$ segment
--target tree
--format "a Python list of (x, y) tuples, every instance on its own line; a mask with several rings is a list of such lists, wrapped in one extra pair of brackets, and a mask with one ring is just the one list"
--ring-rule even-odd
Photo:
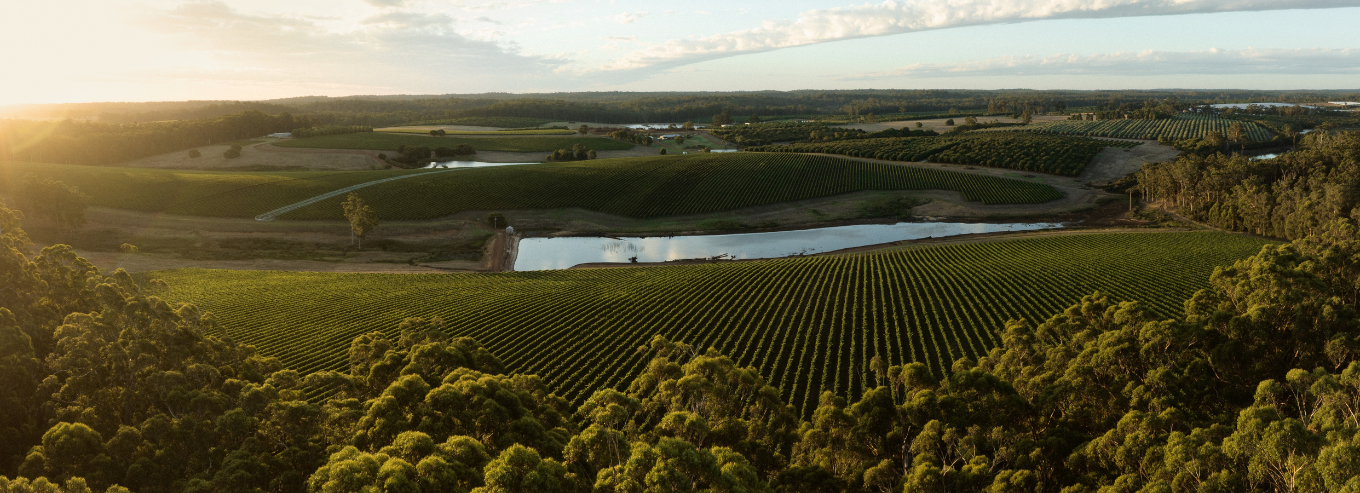
[(945, 124), (948, 126), (954, 126), (955, 124), (954, 120), (952, 118), (947, 120), (946, 120)]
[(916, 122), (915, 124), (916, 128), (922, 128), (923, 126), (924, 125), (920, 122)]
[(190, 158), (197, 158), (201, 157), (201, 152), (197, 149), (191, 149), (188, 154)]
[(241, 154), (242, 148), (241, 146), (236, 144), (232, 144), (228, 150), (223, 153), (223, 157), (228, 159), (232, 159), (239, 158)]
[(762, 122), (761, 118), (757, 115), (752, 115), (748, 118), (747, 123), (752, 124), (757, 124)]
[(1233, 122), (1228, 129), (1228, 138), (1235, 144), (1243, 145), (1246, 138), (1246, 132), (1244, 127), (1241, 122)]
[(683, 123), (681, 128), (684, 130), (692, 130), (694, 129), (694, 125), (692, 121), (687, 121)]
[(977, 121), (976, 117), (970, 115), (970, 116), (965, 117), (965, 125), (976, 125)]
[(51, 220), (64, 228), (79, 228), (85, 224), (85, 213), (89, 206), (90, 199), (77, 188), (52, 178), (41, 179), (34, 175), (30, 174), (25, 176), (19, 197), (21, 208), (28, 211), (34, 216)]
[(1221, 149), (1225, 143), (1224, 135), (1215, 131), (1210, 131), (1203, 138), (1203, 140), (1215, 149)]
[(509, 226), (508, 221), (502, 213), (498, 212), (492, 212), (488, 214), (487, 223), (494, 229), (502, 229)]
[(667, 150), (665, 148), (661, 148), (659, 152), (659, 155), (665, 155), (667, 154)]
[(1290, 138), (1293, 145), (1297, 146), (1297, 141), (1298, 131), (1288, 124), (1284, 124), (1281, 128), (1281, 134), (1286, 137)]
[(577, 129), (577, 133), (581, 135), (584, 135), (588, 134), (589, 130), (588, 126), (583, 124)]
[(369, 206), (355, 192), (350, 192), (343, 205), (344, 214), (350, 223), (352, 235), (352, 245), (357, 237), (359, 249), (362, 249), (362, 239), (378, 225), (379, 221), (373, 209)]
[(713, 117), (713, 126), (718, 127), (732, 123), (732, 118), (729, 110), (724, 110), (718, 114)]
[(587, 158), (590, 159), (596, 159), (597, 157), (597, 152), (594, 150), (589, 150), (587, 154)]

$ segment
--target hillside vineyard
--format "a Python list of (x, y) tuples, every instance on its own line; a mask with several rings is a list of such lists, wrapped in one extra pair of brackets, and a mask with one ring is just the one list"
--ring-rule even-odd
[(766, 376), (805, 417), (810, 414), (822, 389), (857, 398), (869, 384), (866, 363), (877, 354), (894, 365), (920, 361), (939, 375), (960, 357), (976, 358), (995, 346), (1007, 319), (1044, 320), (1096, 290), (1122, 300), (1138, 300), (1161, 317), (1178, 314), (1181, 302), (1203, 286), (1215, 267), (1255, 253), (1266, 241), (1217, 233), (1128, 233), (1068, 236), (917, 248), (882, 253), (694, 266), (557, 271), (494, 274), (392, 275), (380, 280), (373, 275), (239, 271), (174, 270), (161, 275), (173, 287), (167, 298), (210, 306), (232, 338), (253, 345), (302, 373), (343, 369), (347, 364), (346, 348), (355, 336), (377, 330), (391, 332), (404, 317), (443, 317), (454, 336), (472, 336), (492, 350), (512, 371), (541, 375), (553, 391), (577, 404), (600, 388), (624, 386), (647, 360), (633, 350), (657, 334), (702, 348), (715, 347)]

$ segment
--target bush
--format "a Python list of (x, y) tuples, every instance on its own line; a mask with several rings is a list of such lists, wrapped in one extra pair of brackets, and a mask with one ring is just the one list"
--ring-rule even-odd
[(223, 154), (224, 158), (230, 159), (234, 159), (240, 157), (242, 148), (241, 146), (234, 144), (227, 150)]
[(119, 248), (122, 253), (129, 254), (134, 254), (139, 252), (138, 247), (129, 243), (123, 243)]
[(659, 152), (659, 155), (665, 155), (667, 154), (667, 150), (665, 148), (661, 148)]
[(188, 154), (190, 158), (197, 158), (201, 157), (201, 153), (200, 151), (196, 149), (191, 149)]

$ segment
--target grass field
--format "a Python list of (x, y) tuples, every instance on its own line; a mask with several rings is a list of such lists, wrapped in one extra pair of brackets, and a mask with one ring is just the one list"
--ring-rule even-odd
[[(408, 179), (361, 189), (357, 193), (371, 204), (382, 218), (411, 220), (436, 218), (466, 210), (544, 209), (576, 207), (628, 217), (643, 218), (706, 213), (869, 190), (952, 190), (961, 192), (966, 199), (991, 204), (1040, 203), (1063, 197), (1061, 193), (1049, 185), (1004, 178), (814, 156), (760, 153), (735, 153), (615, 159), (471, 169)], [(282, 215), (279, 219), (339, 219), (343, 197), (337, 197)]]
[(424, 172), (429, 170), (281, 172), (186, 171), (182, 170), (66, 165), (61, 164), (0, 162), (0, 191), (10, 194), (17, 192), (24, 176), (30, 173), (42, 178), (53, 178), (77, 187), (90, 198), (94, 206), (149, 212), (221, 217), (249, 217), (311, 197), (359, 183), (405, 174)]
[(392, 334), (404, 317), (443, 317), (453, 334), (476, 337), (514, 371), (541, 375), (555, 392), (577, 403), (598, 388), (623, 386), (641, 371), (648, 358), (634, 349), (658, 333), (703, 348), (714, 347), (759, 370), (807, 417), (824, 388), (854, 399), (872, 382), (865, 362), (880, 354), (891, 364), (920, 361), (939, 373), (959, 357), (978, 357), (1000, 342), (998, 333), (1007, 319), (1043, 320), (1098, 289), (1119, 300), (1137, 300), (1163, 317), (1179, 314), (1183, 300), (1206, 285), (1213, 268), (1256, 253), (1265, 241), (1242, 236), (1205, 232), (1071, 235), (994, 242), (925, 247), (854, 256), (815, 257), (707, 265), (486, 274), (384, 275), (185, 270), (154, 273), (171, 284), (166, 299), (204, 304), (236, 340), (250, 344), (304, 373), (346, 369), (351, 338), (374, 330)]
[[(464, 131), (446, 130), (446, 135), (502, 135), (572, 135), (577, 133), (573, 130), (559, 129), (522, 129), (520, 130), (495, 130), (473, 131)], [(426, 135), (434, 128), (428, 127), (389, 127), (373, 129), (374, 132), (379, 132), (403, 134), (422, 134)]]
[(298, 148), (397, 150), (401, 145), (451, 148), (460, 144), (467, 144), (480, 151), (535, 152), (551, 152), (558, 149), (569, 149), (576, 144), (581, 144), (592, 150), (625, 150), (633, 148), (634, 144), (612, 139), (597, 137), (560, 137), (538, 136), (494, 137), (435, 137), (420, 135), (377, 132), (368, 132), (314, 137), (283, 141), (273, 144), (281, 147)]
[(1048, 173), (1076, 177), (1104, 147), (1132, 147), (1138, 143), (1051, 135), (991, 132), (985, 133), (950, 134), (927, 137), (874, 138), (759, 146), (747, 149), (751, 151), (804, 153), (825, 153), (909, 162), (926, 161), (944, 163), (974, 165)]

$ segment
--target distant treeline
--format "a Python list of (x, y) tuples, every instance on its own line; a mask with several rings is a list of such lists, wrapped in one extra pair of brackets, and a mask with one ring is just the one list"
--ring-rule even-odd
[(1062, 113), (1073, 107), (1098, 108), (1104, 111), (1143, 109), (1145, 100), (1174, 101), (1182, 105), (1263, 101), (1310, 102), (1360, 99), (1360, 94), (1332, 91), (1209, 91), (1181, 90), (1129, 91), (931, 90), (852, 90), (836, 91), (653, 93), (597, 92), (585, 93), (449, 95), (443, 96), (361, 96), (340, 98), (312, 97), (253, 102), (200, 101), (143, 103), (98, 103), (18, 106), (0, 109), (0, 115), (21, 118), (57, 118), (96, 119), (103, 124), (210, 118), (248, 111), (276, 114), (287, 112), (312, 117), (318, 124), (379, 126), (474, 117), (508, 117), (610, 123), (706, 122), (724, 109), (734, 115), (848, 115), (926, 113), (946, 113), (952, 111), (984, 111), (997, 114)]
[(315, 126), (309, 117), (296, 117), (287, 113), (268, 115), (255, 110), (219, 118), (132, 124), (105, 124), (68, 120), (53, 122), (18, 120), (0, 120), (0, 161), (9, 160), (92, 165), (108, 165), (164, 153), (206, 145), (262, 136), (268, 134)]

